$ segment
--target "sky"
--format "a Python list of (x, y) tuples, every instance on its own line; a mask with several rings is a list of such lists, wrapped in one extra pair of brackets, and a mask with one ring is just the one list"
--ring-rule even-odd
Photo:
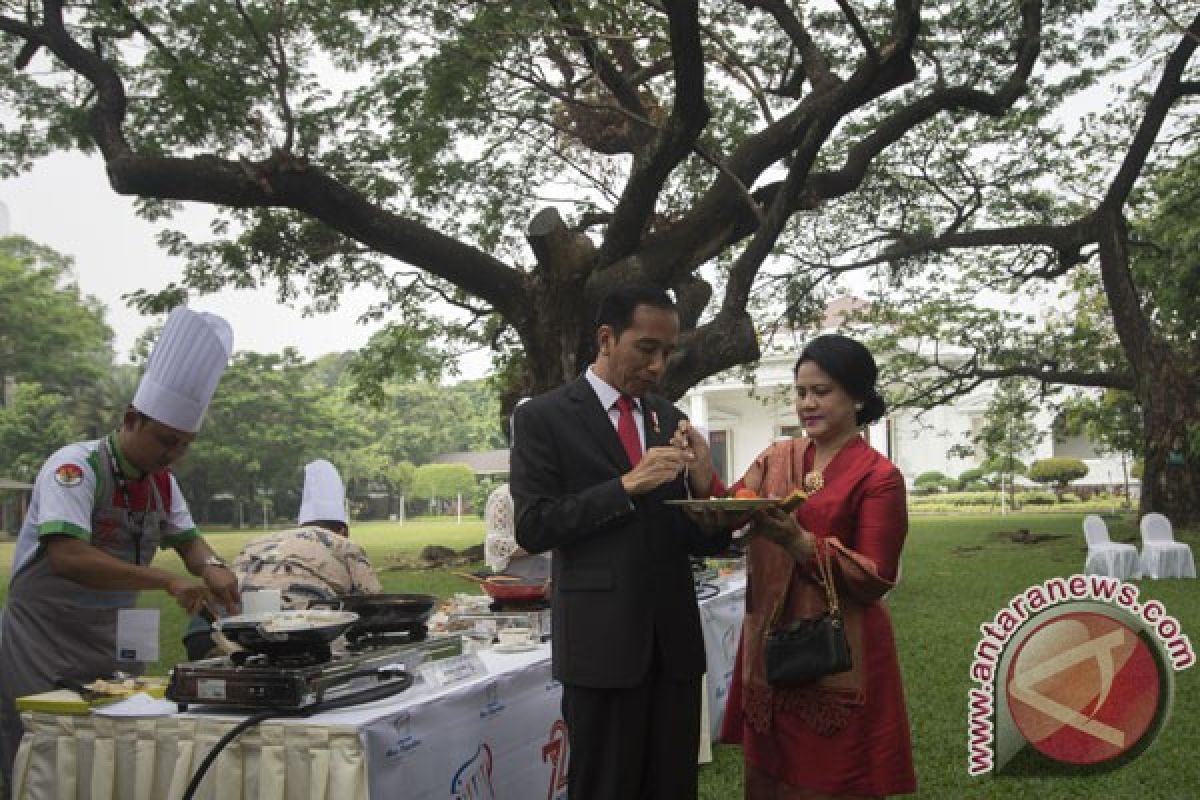
[[(74, 258), (76, 279), (82, 291), (99, 299), (107, 308), (107, 319), (115, 334), (115, 353), (123, 363), (139, 334), (162, 317), (146, 317), (127, 306), (120, 296), (138, 289), (158, 290), (182, 275), (183, 260), (170, 258), (155, 242), (158, 231), (171, 226), (204, 237), (213, 214), (205, 205), (189, 204), (172, 220), (152, 224), (135, 215), (133, 199), (116, 194), (108, 184), (101, 158), (74, 153), (56, 154), (38, 162), (31, 172), (0, 182), (0, 201), (7, 205), (9, 233), (22, 235)], [(195, 299), (190, 305), (195, 310), (214, 312), (228, 319), (235, 332), (235, 349), (271, 353), (293, 345), (306, 359), (362, 347), (382, 323), (358, 324), (357, 319), (378, 296), (366, 289), (346, 294), (337, 312), (307, 317), (302, 314), (303, 299), (291, 309), (277, 301), (272, 289), (252, 290), (229, 290)], [(483, 372), (486, 359), (474, 359), (465, 366), (464, 377)]]

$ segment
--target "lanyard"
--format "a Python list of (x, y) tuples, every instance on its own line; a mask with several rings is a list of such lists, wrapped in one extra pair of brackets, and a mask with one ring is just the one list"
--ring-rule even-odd
[[(106, 439), (106, 451), (111, 472), (124, 501), (126, 517), (128, 522), (127, 529), (133, 541), (134, 551), (134, 565), (140, 566), (141, 543), (145, 532), (151, 504), (150, 495), (154, 494), (154, 486), (149, 486), (146, 504), (147, 508), (139, 512), (134, 511), (127, 480), (122, 472), (115, 456), (115, 444)], [(143, 480), (153, 480), (148, 474)]]

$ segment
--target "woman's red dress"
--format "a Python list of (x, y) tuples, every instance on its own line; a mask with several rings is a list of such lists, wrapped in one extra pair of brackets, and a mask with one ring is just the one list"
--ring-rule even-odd
[[(768, 731), (756, 730), (745, 715), (743, 675), (744, 637), (740, 644), (723, 721), (722, 741), (742, 744), (746, 766), (780, 785), (778, 796), (786, 798), (788, 786), (829, 794), (876, 796), (916, 792), (909, 728), (890, 617), (878, 598), (870, 598), (871, 590), (881, 593), (895, 581), (907, 525), (904, 483), (896, 467), (859, 438), (846, 445), (824, 471), (825, 487), (814, 493), (795, 513), (802, 527), (820, 537), (834, 536), (852, 553), (858, 565), (879, 578), (874, 590), (861, 587), (869, 600), (861, 605), (861, 622), (866, 653), (861, 684), (866, 696), (831, 730), (787, 709), (775, 708)], [(843, 606), (865, 597), (840, 581), (855, 579), (843, 573), (839, 580)], [(804, 472), (812, 468), (812, 447), (802, 455)], [(748, 595), (754, 597), (756, 576), (749, 574)]]

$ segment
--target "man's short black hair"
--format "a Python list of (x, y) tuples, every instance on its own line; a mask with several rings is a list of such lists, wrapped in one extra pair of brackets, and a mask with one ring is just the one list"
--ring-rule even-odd
[(611, 328), (616, 338), (632, 324), (632, 317), (637, 307), (644, 305), (664, 310), (675, 311), (675, 304), (666, 291), (655, 287), (634, 285), (616, 288), (604, 296), (600, 302), (595, 323), (596, 330), (605, 325)]

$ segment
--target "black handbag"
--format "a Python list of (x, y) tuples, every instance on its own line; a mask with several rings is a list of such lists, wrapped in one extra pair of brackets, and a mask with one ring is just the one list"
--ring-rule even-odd
[(775, 688), (793, 688), (810, 683), (825, 675), (849, 671), (853, 664), (832, 574), (828, 549), (819, 540), (817, 551), (818, 572), (826, 593), (828, 608), (826, 612), (818, 616), (800, 619), (782, 626), (777, 624), (787, 598), (787, 591), (775, 610), (766, 640), (765, 664), (767, 683)]

